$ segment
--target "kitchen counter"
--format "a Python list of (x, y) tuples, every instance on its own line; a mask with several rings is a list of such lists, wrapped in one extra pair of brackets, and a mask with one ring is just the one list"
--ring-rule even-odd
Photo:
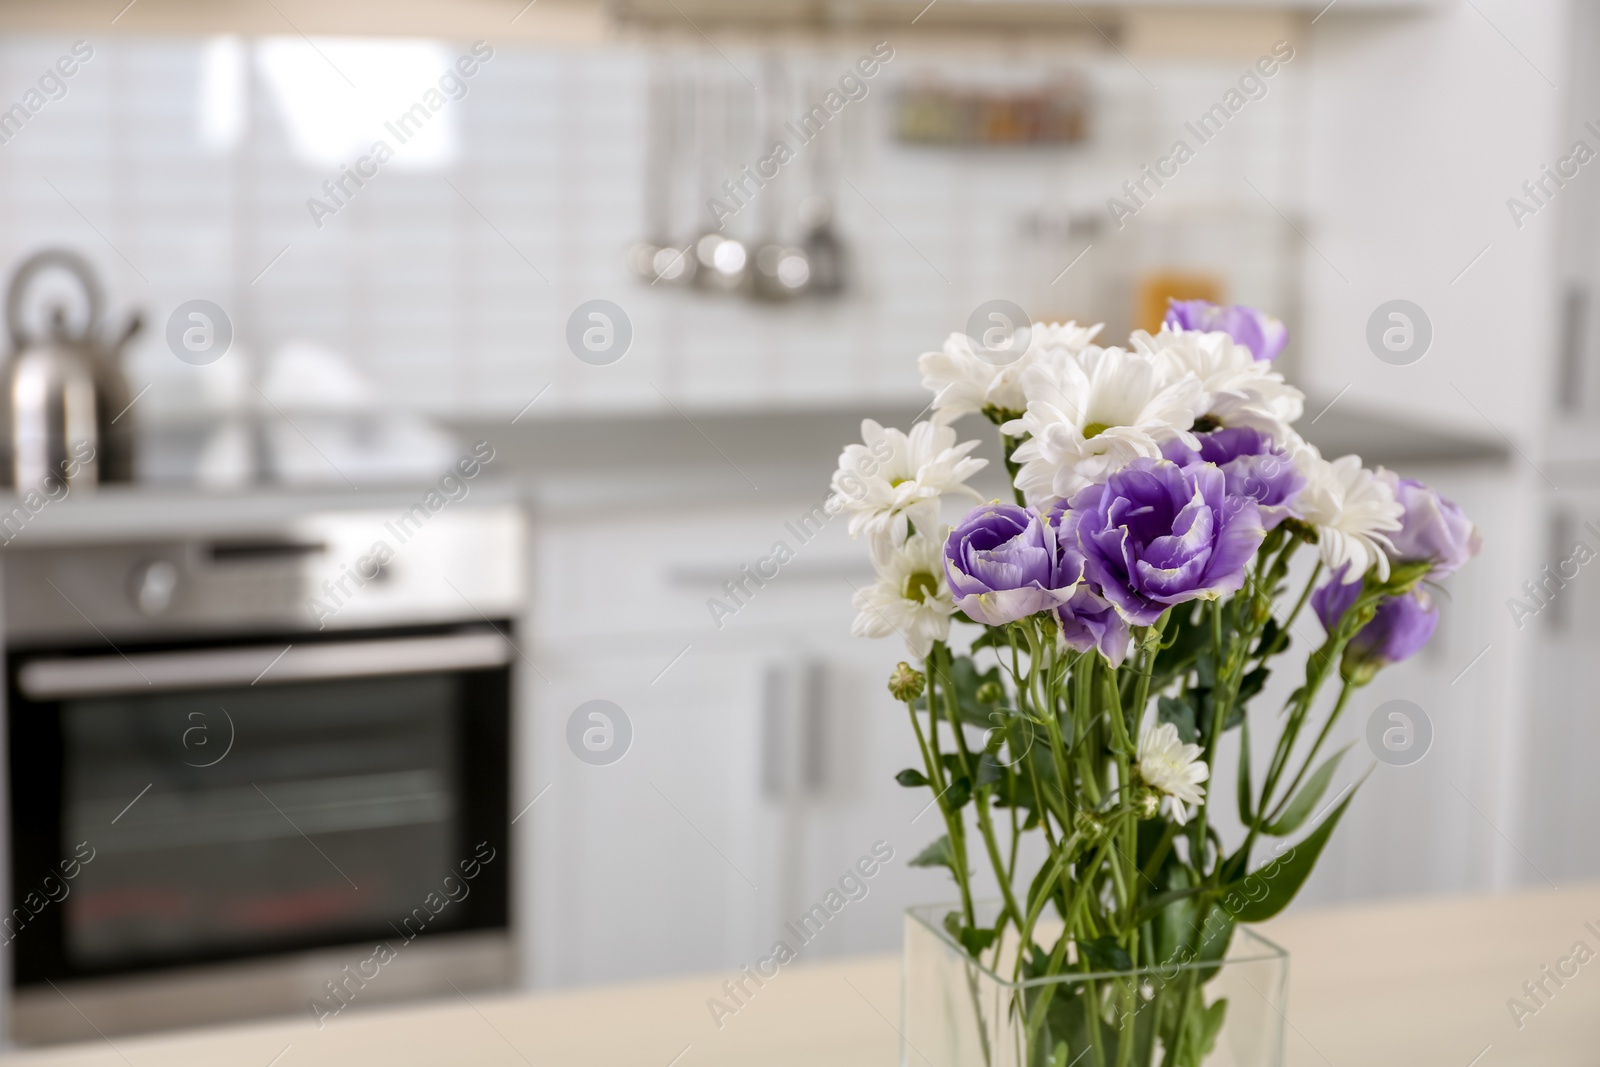
[[(633, 985), (523, 996), (456, 996), (417, 1006), (355, 1012), (318, 1030), (308, 1011), (304, 1018), (162, 1036), (106, 1040), (0, 1057), (4, 1067), (314, 1067), (318, 1065), (569, 1064), (585, 1067), (692, 1067), (742, 1064), (888, 1067), (898, 1061), (899, 963), (895, 956), (872, 956), (786, 969), (718, 1031), (704, 1006), (728, 975), (706, 975)], [(1583, 965), (1559, 987), (1546, 979), (1553, 996), (1519, 1028), (1506, 1004), (1547, 965), (1553, 968), (1581, 942), (1600, 949), (1600, 885), (1492, 897), (1430, 898), (1292, 915), (1263, 928), (1291, 952), (1288, 1067), (1416, 1067), (1421, 1064), (1539, 1067), (1592, 1067), (1600, 1035), (1600, 964)]]
[[(535, 511), (562, 513), (609, 506), (623, 498), (638, 508), (660, 503), (704, 506), (741, 505), (781, 499), (821, 503), (842, 446), (858, 440), (861, 419), (869, 417), (903, 429), (923, 413), (909, 407), (879, 406), (854, 410), (773, 411), (756, 414), (711, 413), (594, 417), (562, 416), (518, 422), (460, 421), (447, 427), (463, 442), (489, 441), (496, 451), (493, 465), (467, 487), (472, 504), (522, 502)], [(419, 501), (437, 479), (353, 487), (341, 483), (318, 486), (260, 485), (238, 490), (210, 491), (173, 481), (107, 486), (22, 512), (16, 493), (0, 488), (0, 517), (17, 516), (0, 539), (20, 546), (125, 540), (252, 535), (322, 511), (402, 511)], [(1329, 457), (1357, 451), (1368, 465), (1505, 464), (1509, 454), (1502, 442), (1435, 427), (1404, 424), (1335, 406), (1301, 429)], [(991, 462), (973, 481), (978, 491), (994, 497), (1008, 492), (994, 428), (971, 417), (958, 426), (960, 436), (980, 439), (977, 455)], [(172, 440), (160, 447), (143, 446), (150, 452), (173, 451)], [(1325, 405), (1308, 401), (1308, 411), (1319, 412)]]
[[(854, 409), (786, 410), (723, 413), (670, 411), (630, 416), (559, 415), (516, 422), (459, 421), (448, 426), (461, 440), (491, 440), (502, 463), (533, 483), (630, 478), (649, 483), (666, 471), (679, 478), (701, 471), (728, 497), (781, 487), (813, 495), (824, 490), (843, 446), (859, 440), (861, 419), (872, 418), (885, 425), (907, 429), (929, 409), (882, 404)], [(1503, 439), (1482, 433), (1397, 419), (1321, 398), (1308, 398), (1298, 430), (1330, 458), (1354, 452), (1369, 466), (1382, 465), (1397, 469), (1420, 465), (1509, 463), (1510, 451)], [(1006, 485), (995, 427), (979, 417), (969, 416), (956, 423), (959, 440), (978, 438), (981, 447), (972, 454), (992, 461), (975, 480), (993, 491)]]

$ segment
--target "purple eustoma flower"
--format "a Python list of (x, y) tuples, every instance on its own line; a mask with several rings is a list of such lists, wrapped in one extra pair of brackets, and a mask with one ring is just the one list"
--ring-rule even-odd
[[(1374, 617), (1353, 636), (1347, 646), (1345, 655), (1368, 674), (1380, 667), (1406, 660), (1426, 646), (1438, 624), (1440, 613), (1425, 590), (1420, 587), (1400, 596), (1387, 598), (1380, 604)], [(1337, 571), (1328, 582), (1313, 592), (1311, 603), (1326, 631), (1331, 633), (1358, 597), (1363, 587), (1361, 582), (1343, 583)]]
[(976, 507), (952, 530), (945, 543), (945, 571), (957, 607), (973, 620), (989, 625), (1003, 625), (1065, 604), (1072, 596), (1083, 576), (1083, 558), (1076, 549), (1066, 550), (1058, 541), (1058, 530), (1035, 509), (997, 502)]
[(1401, 529), (1388, 535), (1394, 549), (1390, 557), (1397, 561), (1431, 560), (1435, 565), (1426, 577), (1435, 581), (1453, 573), (1478, 554), (1481, 548), (1481, 534), (1458, 506), (1424, 483), (1411, 479), (1401, 478), (1381, 468), (1377, 476), (1389, 484), (1404, 509)]
[(1255, 501), (1247, 498), (1228, 499), (1223, 471), (1207, 463), (1181, 467), (1169, 461), (1139, 458), (1111, 476), (1104, 485), (1089, 486), (1074, 496), (1061, 524), (1062, 540), (1083, 550), (1086, 575), (1098, 591), (1132, 625), (1150, 625), (1171, 605), (1236, 592), (1244, 582), (1245, 568), (1266, 536)]
[(1288, 340), (1287, 329), (1281, 321), (1244, 305), (1222, 306), (1202, 300), (1180, 301), (1172, 298), (1164, 321), (1167, 326), (1177, 329), (1227, 333), (1236, 342), (1248, 348), (1258, 361), (1271, 361), (1282, 351)]
[(1307, 480), (1295, 466), (1288, 452), (1274, 444), (1270, 436), (1252, 428), (1240, 426), (1196, 434), (1200, 447), (1193, 450), (1176, 437), (1162, 445), (1162, 452), (1166, 458), (1184, 467), (1197, 462), (1214, 464), (1224, 472), (1226, 490), (1230, 497), (1252, 499), (1258, 504), (1264, 529), (1271, 530), (1293, 514), (1294, 505)]
[(1083, 582), (1068, 602), (1056, 610), (1065, 644), (1077, 651), (1083, 652), (1098, 648), (1113, 668), (1120, 666), (1128, 652), (1131, 634), (1129, 625), (1117, 612), (1111, 603), (1094, 591), (1088, 582)]

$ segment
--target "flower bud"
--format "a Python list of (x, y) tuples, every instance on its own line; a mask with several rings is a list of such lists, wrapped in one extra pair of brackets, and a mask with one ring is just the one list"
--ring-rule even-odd
[(985, 705), (998, 705), (1005, 700), (1005, 689), (998, 681), (989, 680), (978, 686), (975, 696), (978, 702)]
[(1271, 616), (1272, 604), (1270, 597), (1262, 595), (1256, 595), (1251, 602), (1251, 623), (1258, 631)]
[(1074, 828), (1086, 841), (1095, 841), (1104, 836), (1106, 828), (1102, 819), (1091, 811), (1080, 809), (1074, 819)]
[(897, 700), (908, 702), (915, 699), (923, 693), (925, 681), (924, 676), (902, 660), (898, 665), (888, 681), (888, 689)]

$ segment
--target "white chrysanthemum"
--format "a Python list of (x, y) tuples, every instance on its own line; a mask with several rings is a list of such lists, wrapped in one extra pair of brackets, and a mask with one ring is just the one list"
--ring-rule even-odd
[(1268, 435), (1281, 444), (1288, 438), (1290, 427), (1304, 412), (1304, 394), (1286, 382), (1269, 361), (1256, 360), (1251, 350), (1223, 332), (1176, 331), (1164, 326), (1157, 335), (1137, 330), (1130, 339), (1134, 349), (1153, 357), (1171, 382), (1191, 373), (1199, 378), (1207, 394), (1204, 412), (1222, 426), (1247, 426)]
[(1103, 322), (1089, 326), (1082, 326), (1070, 320), (1064, 323), (1033, 323), (1030, 347), (1036, 350), (1049, 352), (1064, 351), (1076, 355), (1087, 349), (1104, 326)]
[(971, 337), (963, 333), (951, 334), (940, 351), (923, 353), (918, 360), (923, 386), (935, 393), (933, 404), (935, 422), (949, 422), (967, 414), (982, 413), (986, 407), (1020, 414), (1027, 404), (1020, 382), (1025, 371), (1040, 359), (1059, 354), (1075, 355), (1089, 346), (1104, 324), (1085, 327), (1069, 321), (1063, 324), (1032, 323), (1028, 348), (1013, 360), (1002, 364), (974, 348)]
[(858, 613), (852, 625), (851, 636), (879, 638), (898, 633), (904, 637), (908, 650), (919, 658), (927, 656), (934, 641), (947, 639), (952, 615), (956, 609), (947, 585), (943, 565), (943, 537), (929, 536), (919, 532), (908, 539), (877, 566), (878, 581), (854, 594), (853, 605)]
[(1146, 728), (1141, 735), (1138, 747), (1138, 775), (1147, 785), (1167, 796), (1173, 821), (1181, 825), (1188, 821), (1191, 805), (1197, 808), (1204, 801), (1205, 790), (1200, 784), (1209, 778), (1209, 767), (1200, 757), (1204, 753), (1200, 745), (1182, 742), (1173, 723), (1161, 723)]
[(988, 462), (967, 456), (980, 443), (975, 440), (957, 445), (954, 428), (930, 422), (917, 423), (908, 434), (869, 419), (862, 422), (863, 444), (846, 446), (832, 480), (833, 495), (826, 506), (830, 512), (850, 512), (849, 531), (854, 538), (865, 534), (875, 560), (884, 560), (906, 540), (911, 528), (931, 529), (939, 525), (942, 496), (959, 493), (981, 501), (981, 495), (963, 483)]
[(1013, 455), (1022, 465), (1015, 482), (1030, 502), (1041, 505), (1102, 481), (1138, 457), (1160, 458), (1160, 444), (1177, 436), (1196, 448), (1189, 427), (1203, 411), (1206, 394), (1198, 377), (1188, 374), (1170, 382), (1152, 357), (1118, 348), (1090, 347), (1078, 356), (1037, 362), (1024, 374), (1023, 385), (1028, 402), (1025, 415), (1004, 425), (1005, 434), (1030, 437)]
[(1359, 581), (1375, 565), (1380, 579), (1389, 578), (1388, 550), (1393, 549), (1385, 532), (1400, 530), (1404, 510), (1390, 486), (1362, 466), (1359, 456), (1347, 455), (1331, 462), (1323, 459), (1316, 447), (1296, 437), (1289, 442), (1296, 466), (1307, 480), (1295, 506), (1301, 518), (1318, 528), (1320, 553), (1326, 566), (1334, 571), (1348, 564), (1342, 580), (1347, 583)]

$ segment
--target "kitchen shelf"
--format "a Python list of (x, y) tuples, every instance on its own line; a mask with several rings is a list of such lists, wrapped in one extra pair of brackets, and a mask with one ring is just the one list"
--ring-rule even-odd
[[(884, 26), (905, 30), (914, 22), (918, 31), (961, 28), (1001, 31), (1020, 28), (1084, 31), (1098, 37), (1097, 20), (1127, 11), (1174, 12), (1305, 12), (1315, 15), (1332, 6), (1325, 0), (1104, 0), (1082, 5), (1066, 0), (920, 0), (772, 0), (756, 5), (745, 0), (620, 0), (610, 9), (617, 23), (682, 28), (689, 19), (699, 29), (784, 26), (803, 29), (845, 29)], [(1339, 15), (1425, 11), (1440, 6), (1442, 0), (1337, 0)]]

